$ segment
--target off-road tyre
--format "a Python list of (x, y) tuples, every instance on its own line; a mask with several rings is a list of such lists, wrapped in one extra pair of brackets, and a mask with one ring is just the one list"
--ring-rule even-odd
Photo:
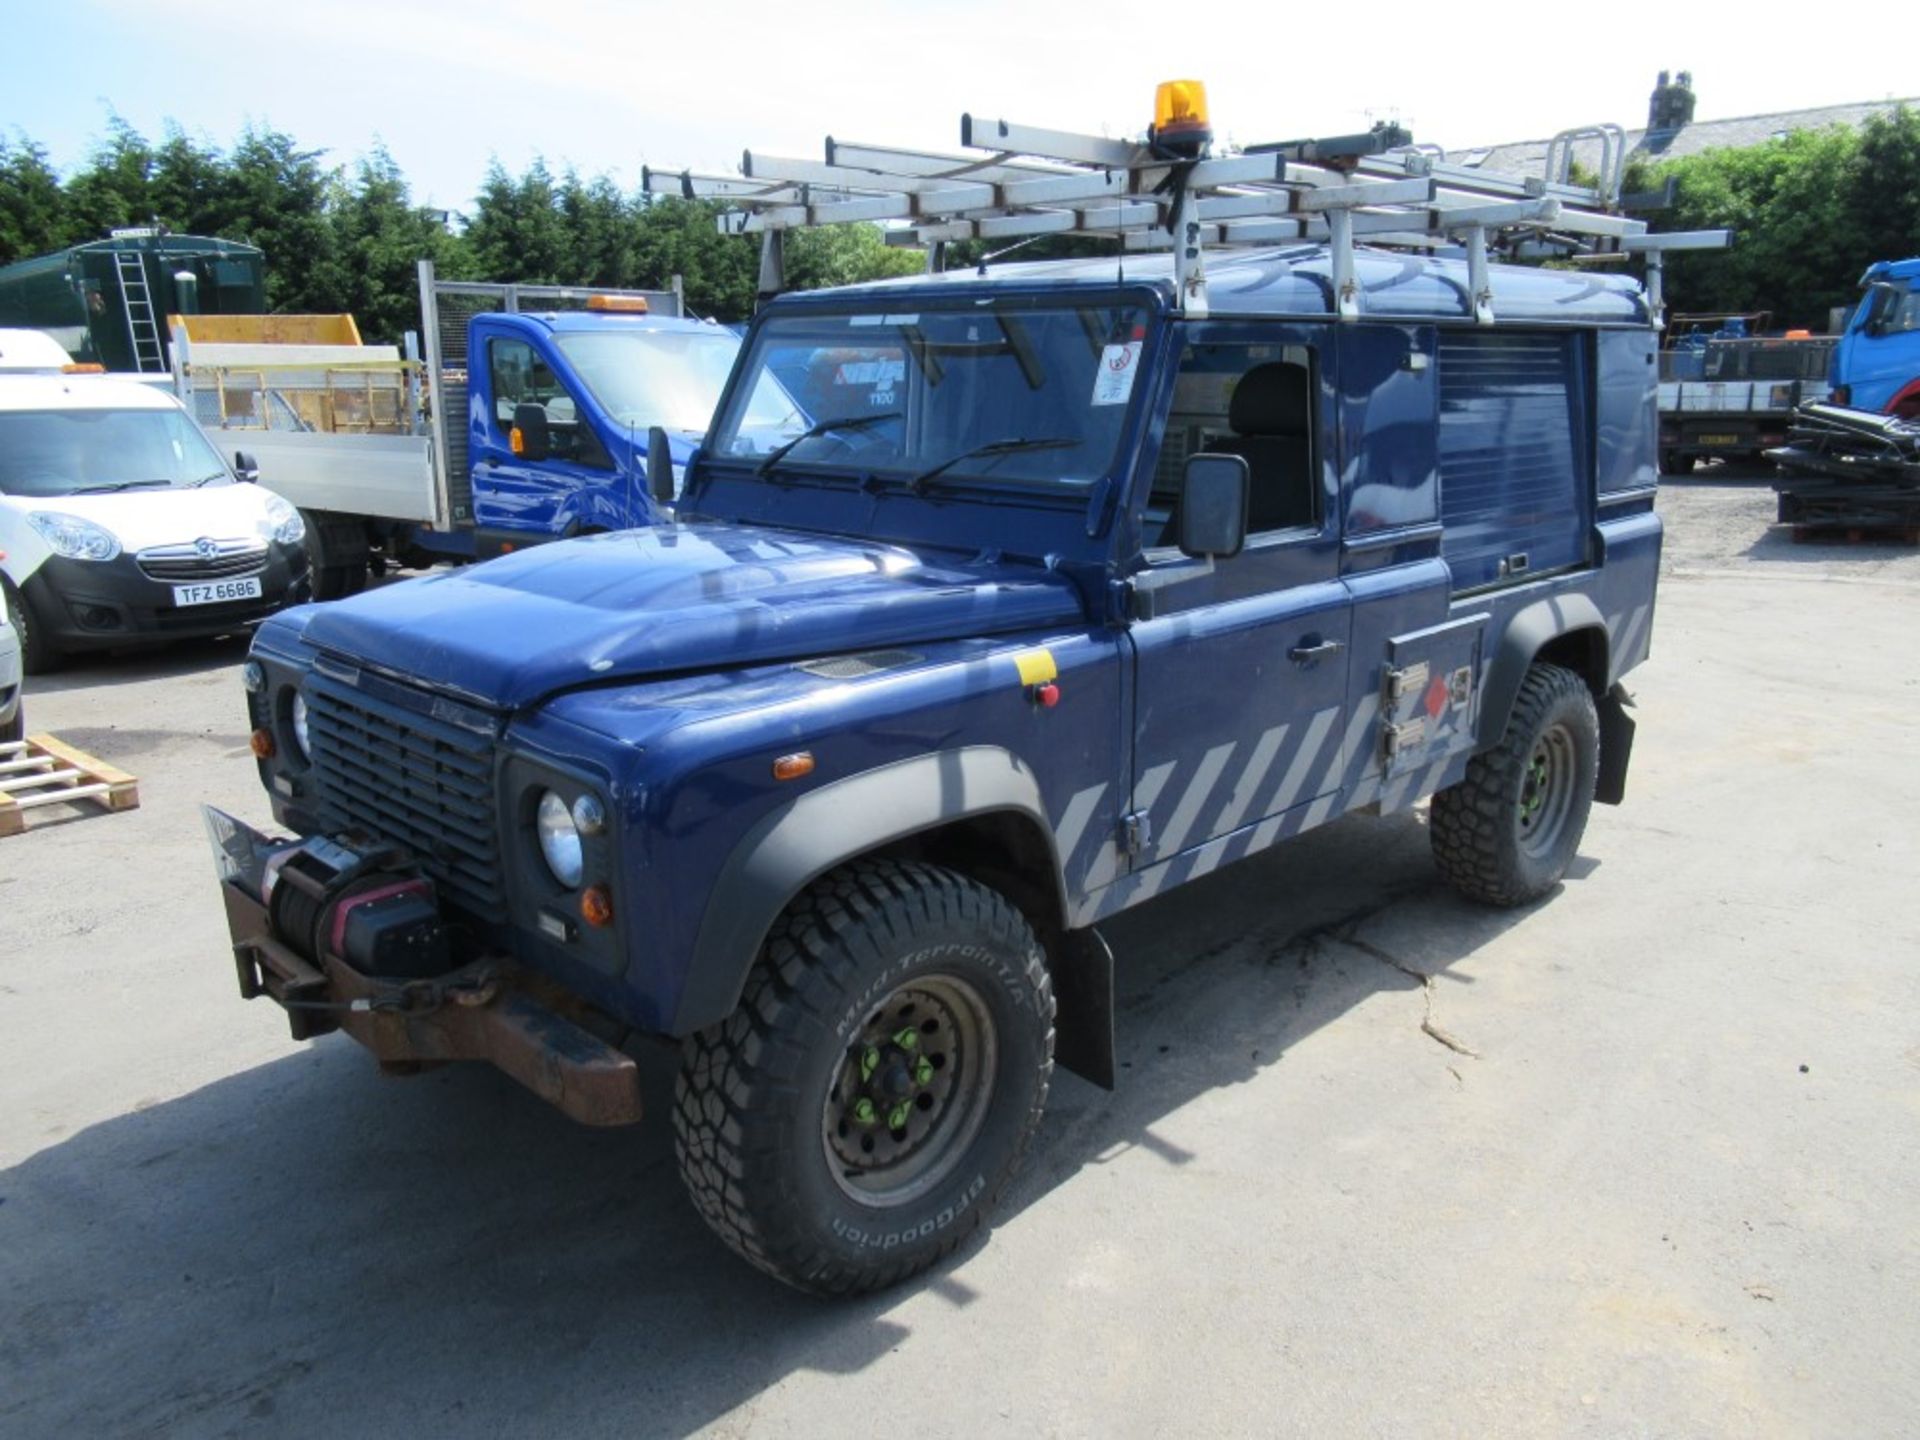
[(307, 528), (307, 544), (312, 599), (327, 602), (361, 593), (367, 582), (371, 557), (364, 525), (360, 522), (319, 512), (302, 511)]
[(1517, 906), (1542, 896), (1560, 881), (1577, 851), (1592, 805), (1598, 771), (1599, 727), (1594, 699), (1583, 678), (1562, 666), (1535, 662), (1524, 677), (1500, 744), (1474, 757), (1461, 781), (1433, 795), (1429, 832), (1435, 861), (1446, 880), (1468, 897), (1497, 906)]
[(1684, 477), (1692, 474), (1697, 464), (1697, 457), (1690, 454), (1680, 454), (1672, 452), (1663, 452), (1660, 458), (1660, 470), (1662, 475), (1670, 477)]
[(16, 706), (14, 714), (10, 719), (0, 723), (0, 744), (16, 742), (24, 739), (25, 733), (24, 706), (24, 696)]
[(0, 580), (9, 622), (16, 632), (21, 651), (22, 667), (27, 675), (41, 675), (57, 670), (65, 663), (67, 654), (42, 634), (34, 617), (20, 594), (10, 581)]
[[(892, 1285), (937, 1263), (983, 1224), (1024, 1155), (1043, 1112), (1052, 1073), (1055, 1005), (1041, 947), (1025, 917), (1001, 894), (947, 869), (921, 863), (874, 860), (850, 863), (808, 886), (776, 920), (733, 1015), (685, 1040), (673, 1111), (678, 1165), (693, 1203), (718, 1236), (748, 1262), (801, 1291), (846, 1296)], [(925, 1193), (862, 1199), (852, 1188), (857, 1178), (876, 1179), (836, 1158), (836, 1147), (859, 1146), (871, 1137), (845, 1127), (844, 1087), (861, 1079), (857, 1069), (875, 1025), (892, 1026), (900, 1013), (932, 1035), (925, 1058), (930, 1070), (936, 1043), (953, 1049), (948, 1097), (931, 1111), (920, 1159), (948, 1157), (924, 1177)], [(963, 1043), (944, 1037), (933, 1017), (943, 985), (955, 996), (970, 993), (991, 1033)], [(984, 1074), (989, 1088), (966, 1113), (953, 1098)], [(902, 997), (931, 993), (935, 1001), (912, 1014), (900, 1009)], [(946, 1151), (931, 1147), (939, 1125), (951, 1119), (957, 1128), (947, 1132)]]

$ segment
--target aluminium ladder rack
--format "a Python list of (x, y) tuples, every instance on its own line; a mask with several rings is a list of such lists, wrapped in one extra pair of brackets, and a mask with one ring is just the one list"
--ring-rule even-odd
[(853, 222), (886, 222), (888, 244), (927, 248), (930, 270), (939, 268), (945, 242), (1070, 234), (1113, 238), (1127, 251), (1173, 250), (1177, 304), (1191, 318), (1207, 314), (1205, 250), (1314, 241), (1328, 245), (1338, 317), (1351, 320), (1363, 313), (1364, 297), (1354, 275), (1355, 242), (1402, 250), (1459, 246), (1466, 254), (1475, 321), (1494, 323), (1490, 258), (1515, 254), (1524, 243), (1575, 259), (1646, 259), (1650, 309), (1661, 313), (1661, 258), (1671, 250), (1724, 248), (1732, 237), (1727, 230), (1650, 234), (1646, 222), (1621, 213), (1612, 176), (1602, 192), (1558, 179), (1496, 176), (1444, 162), (1392, 126), (1365, 135), (1249, 147), (1237, 153), (1184, 155), (1143, 143), (962, 116), (960, 154), (828, 141), (821, 162), (745, 152), (737, 177), (644, 169), (642, 183), (647, 192), (722, 201), (721, 231), (762, 236), (760, 291), (764, 299), (784, 288), (781, 237), (790, 230)]

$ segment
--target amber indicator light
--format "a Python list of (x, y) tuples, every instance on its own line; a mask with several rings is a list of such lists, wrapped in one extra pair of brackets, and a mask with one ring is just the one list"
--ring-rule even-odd
[(801, 778), (813, 772), (815, 765), (815, 760), (811, 752), (803, 751), (781, 756), (775, 760), (772, 767), (773, 778), (780, 781), (788, 781)]
[(598, 928), (603, 928), (611, 924), (613, 919), (613, 907), (610, 892), (604, 884), (594, 884), (582, 892), (579, 911), (585, 923)]
[(272, 758), (276, 752), (276, 744), (273, 734), (269, 730), (262, 728), (253, 731), (250, 738), (250, 748), (256, 757), (263, 760)]

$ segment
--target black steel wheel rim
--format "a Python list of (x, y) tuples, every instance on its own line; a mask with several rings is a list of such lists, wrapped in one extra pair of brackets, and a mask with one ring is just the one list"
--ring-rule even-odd
[(890, 1207), (911, 1203), (941, 1184), (963, 1160), (983, 1124), (991, 1103), (997, 1057), (997, 1038), (992, 1016), (978, 990), (968, 981), (945, 973), (918, 976), (895, 990), (871, 1012), (850, 1043), (830, 1083), (822, 1110), (822, 1141), (829, 1170), (842, 1193), (865, 1204)]
[(1577, 752), (1573, 735), (1565, 725), (1555, 723), (1537, 738), (1523, 770), (1517, 808), (1518, 835), (1521, 849), (1532, 858), (1550, 857), (1558, 850), (1574, 806), (1575, 776), (1577, 772)]

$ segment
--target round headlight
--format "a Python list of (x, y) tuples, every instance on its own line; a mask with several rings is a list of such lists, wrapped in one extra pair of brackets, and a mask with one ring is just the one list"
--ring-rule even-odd
[(290, 715), (291, 726), (297, 746), (303, 758), (311, 762), (312, 757), (310, 743), (308, 706), (303, 694), (296, 690), (291, 704)]
[(578, 887), (583, 875), (584, 863), (582, 838), (565, 799), (556, 792), (549, 790), (543, 793), (537, 808), (535, 829), (542, 855), (555, 879), (568, 888)]

